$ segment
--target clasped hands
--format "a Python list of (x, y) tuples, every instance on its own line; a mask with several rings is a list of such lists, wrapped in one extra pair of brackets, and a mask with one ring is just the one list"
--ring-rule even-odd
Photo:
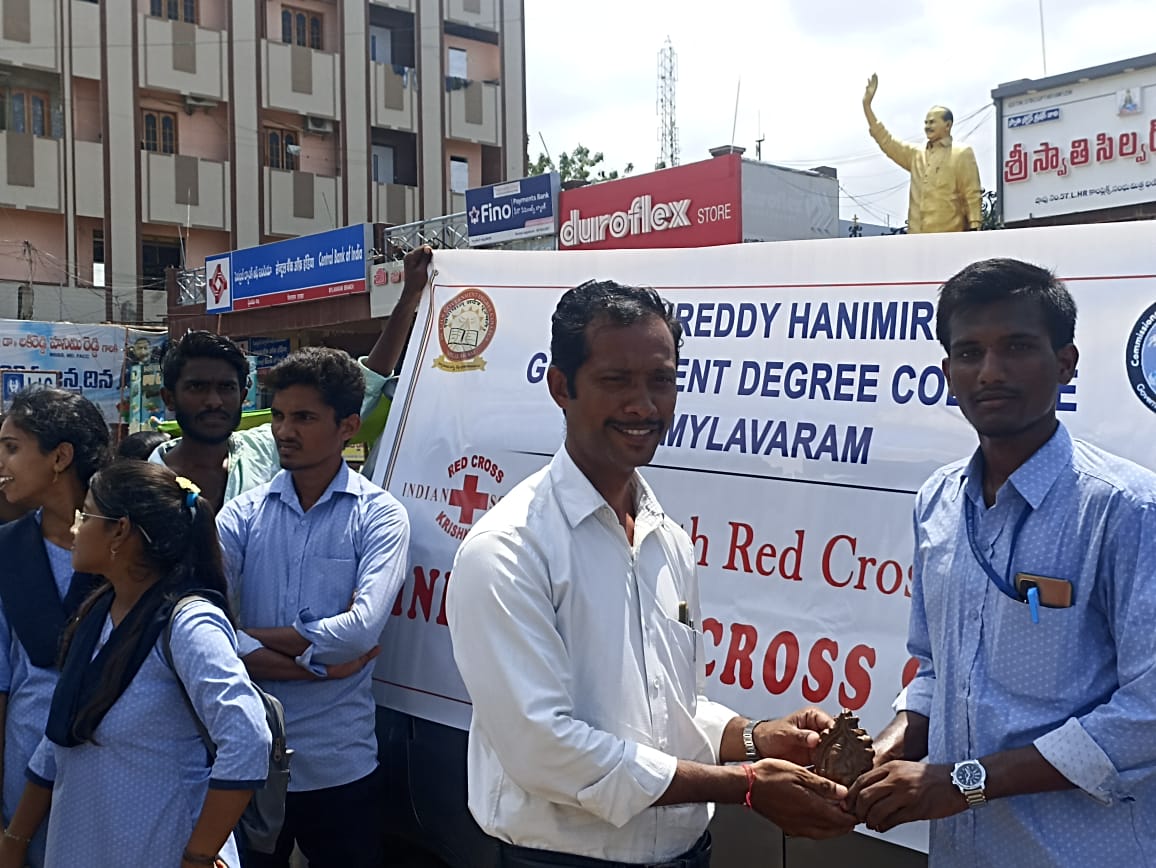
[(947, 818), (967, 809), (967, 801), (951, 781), (951, 766), (879, 758), (875, 767), (865, 773), (848, 789), (803, 767), (812, 764), (813, 753), (819, 742), (819, 733), (834, 722), (830, 716), (817, 708), (808, 708), (758, 727), (753, 735), (760, 755), (769, 758), (753, 763), (754, 779), (751, 789), (751, 807), (790, 835), (819, 839), (836, 837), (850, 832), (859, 822), (882, 833), (908, 821)]
[(965, 811), (968, 807), (967, 800), (951, 780), (952, 766), (902, 760), (878, 761), (874, 768), (864, 773), (851, 787), (844, 804), (861, 822), (874, 831), (885, 832), (901, 824), (921, 820), (942, 819)]

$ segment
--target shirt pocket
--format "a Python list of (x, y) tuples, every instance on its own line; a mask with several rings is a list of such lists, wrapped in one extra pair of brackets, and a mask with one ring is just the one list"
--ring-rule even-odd
[(303, 567), (301, 600), (303, 609), (307, 609), (314, 619), (330, 617), (348, 611), (351, 607), (357, 579), (357, 561), (352, 558), (341, 558), (307, 555)]
[(1008, 694), (1047, 704), (1062, 696), (1069, 695), (1074, 683), (1088, 684), (1096, 674), (1094, 660), (1081, 660), (1080, 643), (1084, 631), (1090, 628), (1085, 604), (1075, 600), (1070, 608), (1039, 608), (1039, 623), (1032, 623), (1029, 605), (1009, 598), (1001, 593), (992, 593), (984, 626), (989, 675)]
[(673, 682), (672, 689), (686, 708), (693, 710), (697, 693), (697, 634), (695, 630), (676, 620), (662, 617), (662, 632), (670, 667), (669, 676)]

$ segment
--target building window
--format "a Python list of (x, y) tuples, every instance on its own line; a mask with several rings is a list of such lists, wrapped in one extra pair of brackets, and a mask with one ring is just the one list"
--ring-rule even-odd
[(469, 163), (467, 158), (461, 157), (451, 157), (450, 166), (450, 190), (454, 193), (465, 193), (469, 187)]
[(28, 133), (42, 137), (49, 135), (49, 117), (50, 103), (48, 93), (19, 89), (15, 89), (5, 92), (0, 92), (0, 128), (13, 132)]
[(320, 50), (322, 46), (323, 30), (322, 16), (317, 13), (287, 7), (283, 7), (281, 16), (282, 36), (282, 42), (288, 44), (294, 44)]
[(448, 56), (447, 73), (449, 77), (453, 78), (464, 79), (468, 79), (468, 55), (466, 49), (454, 48), (448, 48)]
[(141, 276), (144, 287), (150, 289), (165, 289), (165, 272), (168, 267), (182, 268), (181, 244), (177, 238), (142, 238), (141, 249)]
[(387, 145), (376, 145), (372, 145), (372, 164), (373, 182), (380, 184), (395, 184), (394, 155), (394, 147)]
[(151, 110), (142, 111), (143, 131), (142, 149), (165, 154), (175, 154), (177, 150), (177, 122), (175, 113)]
[(381, 26), (371, 25), (370, 30), (370, 58), (372, 62), (382, 64), (392, 64), (392, 30)]
[(104, 236), (103, 229), (93, 231), (92, 256), (93, 267), (92, 278), (92, 284), (96, 287), (105, 287), (105, 265)]
[(197, 0), (150, 0), (150, 14), (155, 17), (165, 18), (176, 21), (183, 21), (189, 23), (197, 23)]
[(266, 164), (269, 168), (296, 171), (299, 167), (299, 158), (300, 152), (299, 135), (296, 131), (273, 128), (267, 128), (265, 135), (265, 158)]

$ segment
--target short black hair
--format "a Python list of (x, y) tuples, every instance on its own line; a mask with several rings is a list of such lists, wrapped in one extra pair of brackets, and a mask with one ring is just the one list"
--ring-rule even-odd
[(162, 431), (144, 430), (130, 434), (121, 441), (116, 450), (116, 457), (121, 458), (147, 460), (158, 445), (169, 440), (169, 436)]
[(359, 365), (344, 350), (322, 347), (307, 347), (294, 352), (270, 369), (265, 379), (266, 387), (275, 392), (296, 385), (304, 385), (316, 388), (326, 404), (333, 408), (337, 422), (360, 412), (365, 394), (365, 380)]
[(78, 394), (57, 388), (33, 386), (20, 391), (13, 398), (4, 419), (35, 438), (42, 453), (47, 453), (66, 442), (72, 445), (73, 451), (72, 465), (81, 483), (86, 489), (93, 475), (108, 463), (111, 457), (109, 428), (101, 412), (89, 399)]
[(626, 285), (610, 280), (589, 280), (567, 291), (558, 302), (551, 321), (551, 352), (550, 365), (559, 369), (565, 376), (570, 397), (576, 397), (576, 373), (589, 356), (589, 348), (586, 331), (591, 322), (605, 318), (617, 326), (629, 326), (642, 319), (653, 316), (659, 318), (669, 329), (674, 340), (676, 363), (682, 342), (682, 325), (674, 315), (673, 307), (653, 289)]
[(940, 287), (936, 316), (936, 336), (946, 351), (950, 352), (950, 322), (955, 313), (1010, 299), (1029, 298), (1038, 303), (1047, 326), (1053, 350), (1057, 350), (1074, 342), (1077, 307), (1068, 289), (1051, 271), (1029, 263), (1009, 258), (993, 258), (969, 264)]
[(177, 340), (170, 342), (162, 361), (162, 375), (164, 387), (173, 392), (186, 364), (192, 358), (208, 358), (222, 360), (231, 365), (236, 371), (240, 390), (244, 392), (249, 376), (249, 364), (245, 355), (235, 343), (227, 337), (207, 331), (190, 331)]

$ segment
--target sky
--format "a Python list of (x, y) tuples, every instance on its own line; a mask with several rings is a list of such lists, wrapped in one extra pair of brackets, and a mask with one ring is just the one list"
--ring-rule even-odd
[(895, 136), (915, 142), (924, 140), (921, 121), (931, 105), (944, 104), (955, 113), (954, 137), (974, 147), (985, 189), (996, 186), (995, 121), (990, 91), (1001, 83), (1045, 76), (1055, 75), (1145, 54), (1156, 50), (1156, 2), (1149, 0), (967, 0), (955, 3), (927, 0), (699, 0), (582, 0), (525, 0), (528, 153), (533, 160), (546, 147), (554, 157), (580, 143), (603, 153), (608, 170), (634, 164), (636, 173), (651, 170), (659, 154), (657, 99), (658, 55), (668, 36), (678, 56), (676, 112), (682, 164), (708, 158), (709, 147), (735, 142), (752, 158), (761, 132), (763, 160), (795, 168), (834, 165), (841, 183), (840, 217), (900, 226), (906, 218), (908, 174), (881, 154), (868, 134), (860, 103), (868, 76), (875, 71), (881, 83), (873, 105), (877, 116)]

